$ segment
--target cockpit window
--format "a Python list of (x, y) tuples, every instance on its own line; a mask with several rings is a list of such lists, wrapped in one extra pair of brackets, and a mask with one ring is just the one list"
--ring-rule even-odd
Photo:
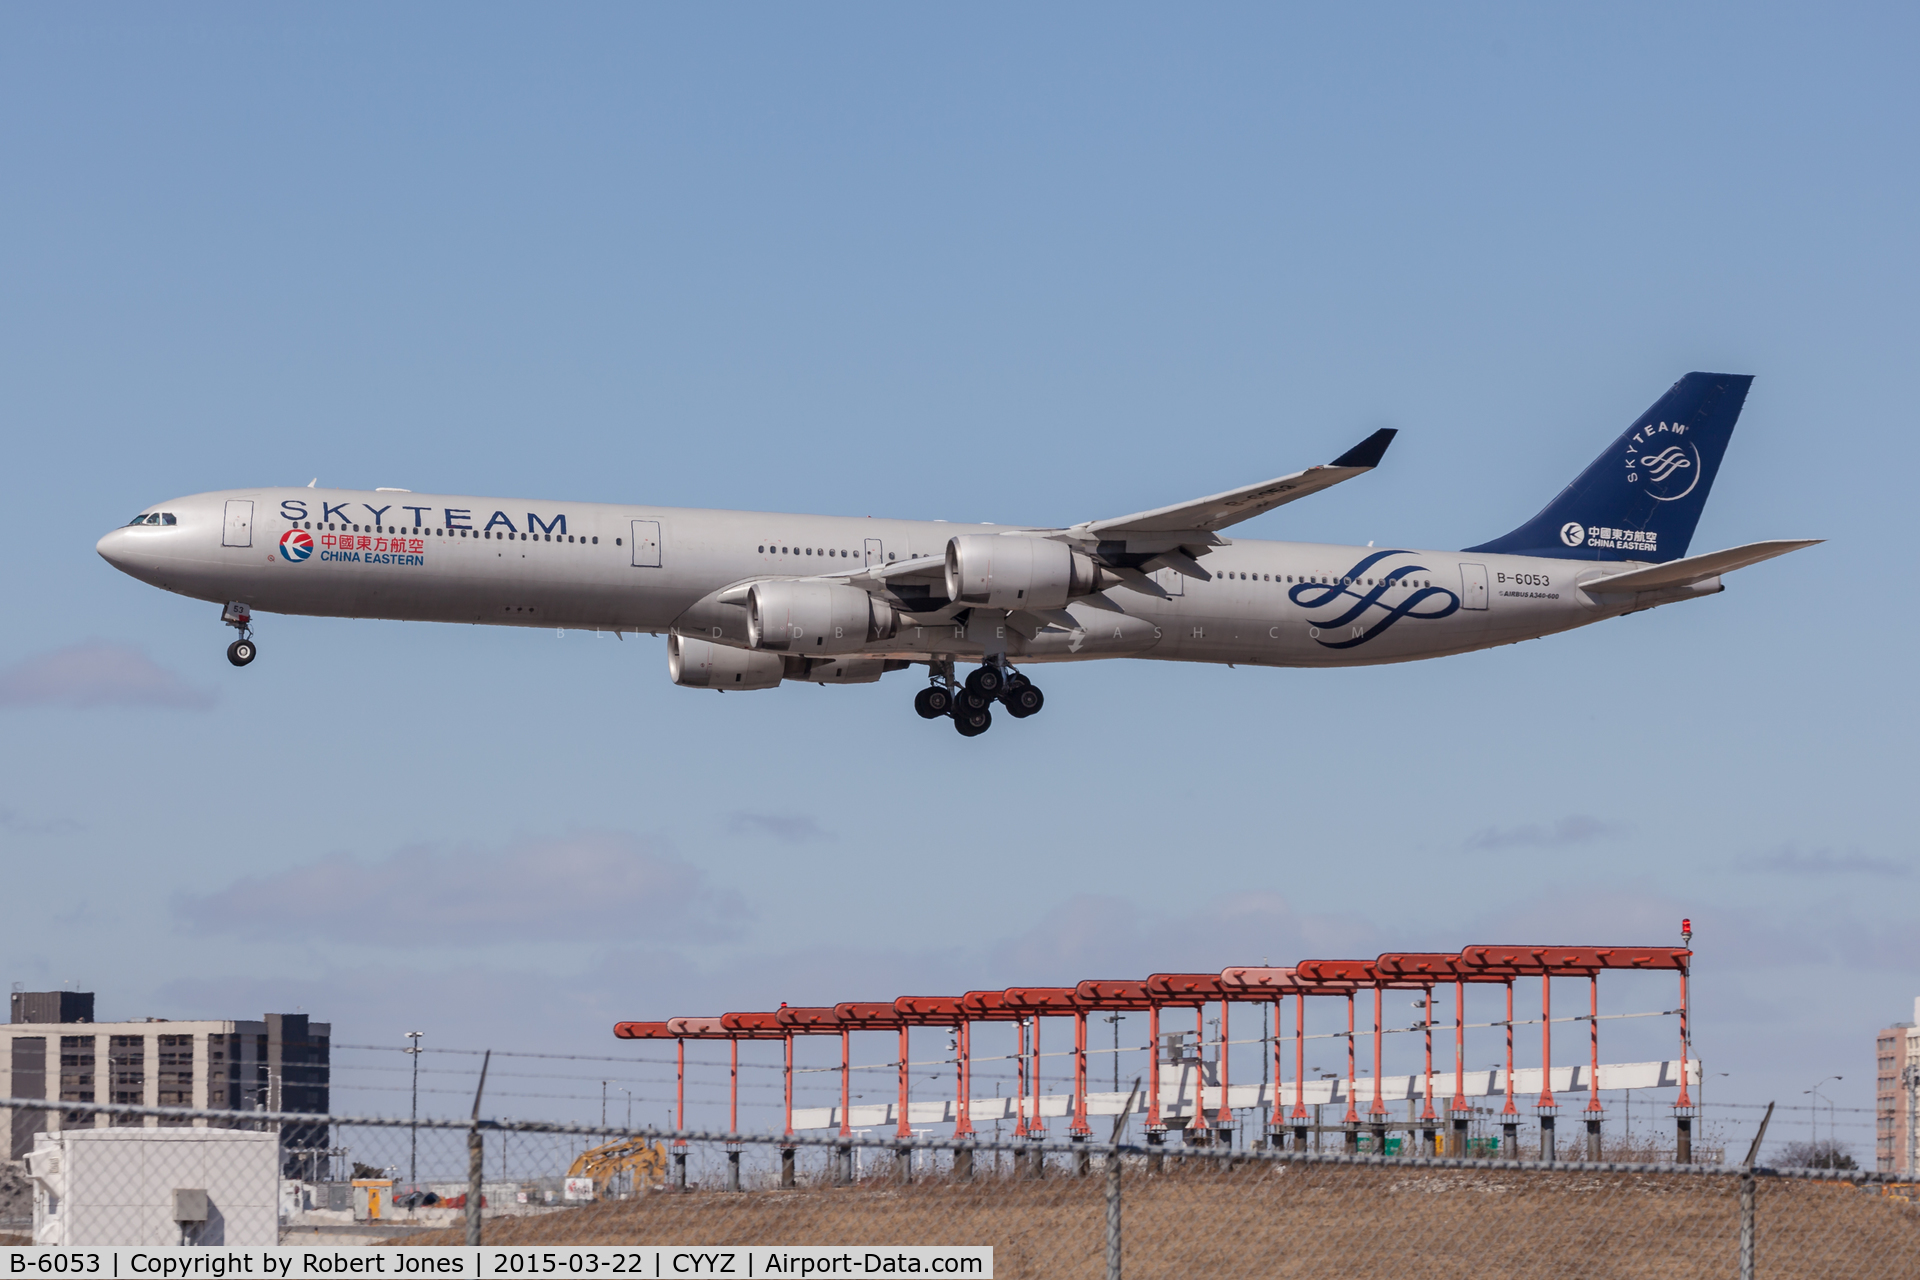
[(151, 513), (136, 516), (129, 523), (129, 527), (141, 525), (177, 525), (177, 519), (175, 513)]
[(149, 517), (143, 514), (138, 515), (129, 522), (129, 527), (145, 524)]

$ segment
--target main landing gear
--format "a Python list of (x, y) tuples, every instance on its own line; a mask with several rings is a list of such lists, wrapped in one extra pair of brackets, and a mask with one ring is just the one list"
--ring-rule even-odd
[(225, 607), (222, 614), (222, 622), (237, 629), (240, 637), (227, 647), (227, 657), (231, 664), (237, 667), (243, 667), (251, 663), (257, 655), (257, 646), (252, 638), (250, 611), (246, 603), (232, 602)]
[(1026, 676), (991, 662), (968, 674), (963, 684), (955, 686), (951, 662), (931, 663), (934, 683), (917, 694), (914, 701), (915, 710), (925, 720), (950, 716), (961, 736), (975, 737), (992, 726), (992, 707), (997, 701), (1013, 718), (1025, 718), (1038, 712), (1044, 704), (1044, 695)]

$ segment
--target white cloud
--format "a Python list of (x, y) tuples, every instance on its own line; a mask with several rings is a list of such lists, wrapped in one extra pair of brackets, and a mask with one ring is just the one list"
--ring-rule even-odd
[(637, 932), (660, 938), (724, 937), (736, 930), (744, 908), (734, 895), (714, 890), (701, 870), (630, 835), (593, 833), (491, 847), (418, 845), (371, 862), (342, 854), (238, 882), (207, 895), (182, 894), (174, 902), (175, 914), (197, 930), (260, 939), (308, 938), (403, 947), (484, 947), (528, 941), (569, 941)]
[(773, 814), (738, 811), (729, 816), (728, 830), (735, 834), (767, 834), (786, 843), (800, 843), (827, 838), (827, 834), (812, 817), (801, 815)]
[(212, 692), (193, 687), (173, 673), (158, 666), (138, 647), (99, 641), (79, 644), (20, 661), (0, 672), (0, 707), (55, 707), (85, 709), (112, 706), (153, 707), (198, 710), (210, 709), (217, 699)]
[(1489, 827), (1470, 837), (1465, 846), (1468, 851), (1494, 851), (1511, 848), (1535, 848), (1550, 849), (1571, 847), (1625, 834), (1626, 826), (1583, 815), (1569, 815), (1549, 824), (1534, 823), (1502, 828)]
[(83, 824), (71, 818), (63, 817), (41, 820), (31, 819), (9, 807), (0, 806), (0, 829), (23, 835), (41, 835), (84, 830)]
[(1899, 878), (1911, 875), (1911, 864), (1900, 860), (1869, 855), (1856, 850), (1840, 854), (1825, 848), (1803, 851), (1794, 845), (1785, 845), (1766, 852), (1744, 854), (1735, 859), (1735, 867), (1740, 870), (1805, 876), (1866, 875)]

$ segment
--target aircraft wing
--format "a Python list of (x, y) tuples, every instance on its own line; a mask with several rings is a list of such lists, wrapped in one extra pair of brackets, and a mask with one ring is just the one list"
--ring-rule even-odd
[[(1364, 473), (1378, 464), (1397, 431), (1380, 429), (1330, 463), (1208, 497), (1115, 519), (1088, 522), (1062, 530), (1033, 529), (1030, 534), (1081, 543), (1123, 540), (1138, 563), (1109, 564), (1103, 570), (1119, 580), (1113, 585), (1164, 598), (1168, 594), (1147, 575), (1163, 567), (1205, 581), (1212, 576), (1193, 558), (1224, 542), (1214, 532)], [(944, 595), (945, 564), (943, 556), (925, 556), (802, 577), (845, 582), (871, 592), (884, 592), (903, 602), (909, 611), (929, 614), (951, 606)], [(733, 584), (717, 595), (722, 604), (744, 604), (755, 578)], [(1114, 607), (1097, 594), (1087, 600), (1097, 607)], [(962, 525), (955, 532), (973, 531)]]
[(1765, 541), (1602, 577), (1580, 583), (1580, 588), (1588, 593), (1628, 593), (1682, 587), (1820, 543), (1823, 539)]
[[(1131, 535), (1208, 534), (1365, 473), (1378, 464), (1397, 430), (1384, 427), (1330, 463), (1214, 495), (1132, 515), (1073, 526), (1068, 533), (1082, 538), (1117, 539)], [(1201, 538), (1202, 545), (1215, 540)]]
[(867, 566), (854, 566), (842, 571), (819, 574), (782, 574), (763, 575), (738, 581), (725, 588), (714, 597), (720, 604), (745, 605), (751, 586), (760, 581), (813, 581), (844, 582), (870, 590), (897, 582), (944, 582), (944, 559), (940, 557), (920, 557), (903, 561)]

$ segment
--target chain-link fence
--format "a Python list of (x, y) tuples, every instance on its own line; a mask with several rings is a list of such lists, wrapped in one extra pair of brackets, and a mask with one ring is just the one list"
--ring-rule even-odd
[(1167, 1134), (1163, 1143), (1010, 1142), (689, 1133), (499, 1121), (423, 1121), (63, 1105), (26, 1159), (31, 1213), (22, 1213), (18, 1188), (0, 1201), (1, 1243), (57, 1247), (171, 1245), (802, 1246), (988, 1246), (997, 1276), (1335, 1276), (1804, 1277), (1920, 1275), (1920, 1211), (1889, 1176), (1854, 1171), (1336, 1155), (1289, 1149), (1232, 1151)]

